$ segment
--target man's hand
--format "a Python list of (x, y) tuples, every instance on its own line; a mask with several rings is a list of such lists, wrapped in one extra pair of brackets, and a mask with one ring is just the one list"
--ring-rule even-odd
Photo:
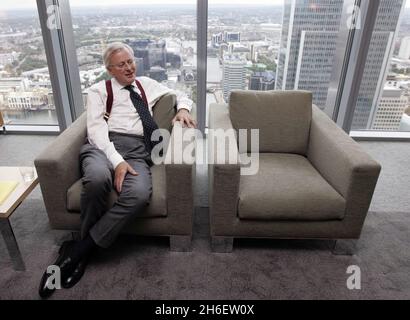
[(185, 127), (186, 126), (190, 128), (196, 128), (196, 121), (192, 119), (192, 118), (187, 109), (180, 109), (172, 121), (173, 126), (176, 121), (180, 121), (182, 125), (182, 127)]
[(118, 193), (120, 193), (122, 189), (122, 185), (125, 177), (127, 173), (130, 173), (135, 176), (139, 174), (125, 161), (124, 161), (117, 165), (115, 169), (115, 177), (114, 184), (116, 189)]

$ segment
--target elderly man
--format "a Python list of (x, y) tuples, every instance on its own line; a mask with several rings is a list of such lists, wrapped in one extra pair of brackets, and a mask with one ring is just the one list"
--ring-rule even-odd
[[(176, 94), (178, 111), (172, 122), (179, 121), (185, 126), (195, 127), (196, 123), (190, 116), (192, 101), (180, 92), (174, 91), (147, 77), (135, 77), (136, 67), (133, 49), (124, 43), (113, 43), (108, 46), (103, 55), (105, 66), (113, 78), (109, 81), (102, 81), (89, 88), (87, 106), (87, 141), (80, 151), (81, 168), (83, 176), (83, 192), (81, 196), (81, 241), (66, 241), (59, 250), (60, 255), (55, 264), (59, 266), (61, 271), (61, 283), (63, 287), (68, 288), (76, 284), (83, 274), (90, 254), (98, 247), (107, 248), (112, 244), (126, 224), (144, 210), (149, 203), (152, 190), (150, 167), (151, 162), (150, 153), (154, 145), (150, 134), (158, 128), (153, 119), (152, 107), (164, 95), (171, 92)], [(39, 293), (43, 298), (51, 295), (54, 290), (49, 288), (50, 274), (45, 272), (40, 283)], [(118, 193), (118, 199), (112, 208), (106, 209), (108, 196), (113, 187)]]

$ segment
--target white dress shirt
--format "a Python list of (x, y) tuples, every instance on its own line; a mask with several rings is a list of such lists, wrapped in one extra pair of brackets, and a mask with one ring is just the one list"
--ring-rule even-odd
[[(87, 133), (89, 143), (93, 145), (104, 152), (109, 160), (112, 164), (114, 169), (125, 159), (118, 153), (113, 144), (109, 139), (109, 132), (114, 132), (141, 135), (143, 135), (143, 126), (139, 115), (130, 98), (130, 92), (125, 89), (115, 78), (112, 79), (113, 103), (111, 113), (107, 123), (103, 117), (106, 110), (107, 93), (105, 81), (100, 81), (89, 88), (87, 100)], [(137, 79), (141, 84), (145, 92), (151, 116), (153, 113), (152, 109), (155, 104), (164, 94), (171, 93), (175, 94), (177, 99), (177, 110), (184, 108), (191, 112), (193, 102), (182, 92), (170, 89), (156, 81), (147, 77), (138, 77)], [(135, 91), (142, 96), (134, 81), (133, 86)]]

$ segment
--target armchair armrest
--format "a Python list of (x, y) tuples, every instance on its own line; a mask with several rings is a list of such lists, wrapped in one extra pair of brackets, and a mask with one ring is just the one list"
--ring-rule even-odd
[(349, 217), (363, 221), (368, 211), (381, 168), (380, 164), (375, 161), (351, 138), (330, 119), (317, 107), (313, 105), (312, 120), (310, 134), (310, 140), (308, 150), (308, 158), (314, 166), (321, 174), (346, 200), (346, 213), (345, 218)]
[[(208, 157), (209, 165), (209, 198), (211, 226), (211, 234), (218, 237), (218, 232), (219, 226), (223, 226), (226, 222), (235, 218), (236, 216), (239, 191), (240, 175), (241, 168), (238, 147), (235, 139), (235, 143), (230, 142), (226, 143), (224, 134), (228, 135), (234, 133), (234, 129), (230, 120), (228, 106), (225, 104), (210, 104), (209, 125), (210, 132), (208, 137), (209, 151)], [(219, 136), (219, 131), (222, 136)]]
[(54, 227), (59, 224), (57, 221), (61, 219), (62, 212), (66, 212), (66, 203), (67, 191), (72, 184), (80, 178), (79, 153), (81, 147), (84, 143), (86, 135), (86, 115), (84, 112), (73, 124), (62, 133), (44, 150), (37, 156), (34, 162), (38, 175), (41, 189), (46, 208), (48, 213), (51, 225)]
[[(180, 235), (192, 235), (192, 230), (194, 203), (194, 193), (193, 189), (195, 176), (195, 154), (190, 157), (183, 157), (184, 153), (188, 150), (194, 151), (194, 146), (195, 140), (184, 141), (183, 138), (188, 136), (193, 138), (195, 135), (195, 129), (187, 128), (183, 128), (180, 122), (176, 121), (166, 150), (164, 160), (166, 179), (166, 188), (167, 208), (168, 216), (173, 217), (173, 221), (179, 225), (174, 229), (184, 233)], [(180, 225), (184, 222), (184, 226)]]

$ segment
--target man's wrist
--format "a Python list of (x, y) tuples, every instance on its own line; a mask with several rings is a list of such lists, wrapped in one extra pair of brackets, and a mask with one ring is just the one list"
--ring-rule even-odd
[(114, 155), (113, 155), (111, 159), (111, 162), (114, 169), (115, 170), (121, 162), (125, 162), (124, 161), (123, 157), (119, 154), (118, 153)]
[(190, 113), (190, 110), (189, 109), (185, 107), (182, 107), (178, 109), (177, 113), (181, 112), (185, 112)]

